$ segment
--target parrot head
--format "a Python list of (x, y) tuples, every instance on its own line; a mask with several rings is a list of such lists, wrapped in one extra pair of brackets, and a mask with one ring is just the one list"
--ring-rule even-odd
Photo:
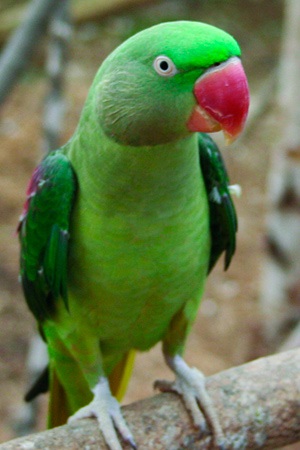
[(240, 60), (240, 49), (234, 38), (220, 29), (204, 23), (184, 21), (177, 21), (156, 25), (133, 36), (116, 49), (102, 64), (93, 84), (93, 96), (97, 119), (106, 135), (122, 145), (140, 146), (159, 145), (187, 137), (189, 133), (223, 131), (227, 141), (233, 141), (243, 129), (247, 116), (249, 104), (249, 93), (247, 79)]

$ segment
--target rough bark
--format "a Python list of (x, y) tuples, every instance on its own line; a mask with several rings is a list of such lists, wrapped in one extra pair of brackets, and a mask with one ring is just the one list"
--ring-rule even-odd
[[(273, 356), (259, 359), (250, 363), (228, 370), (207, 378), (207, 389), (217, 410), (227, 441), (227, 450), (273, 449), (300, 441), (300, 350), (293, 350)], [(211, 436), (209, 430), (205, 429), (201, 433), (193, 428), (189, 417), (179, 398), (174, 394), (161, 394), (151, 398), (123, 407), (124, 415), (135, 437), (139, 450), (174, 450), (185, 449), (194, 450), (198, 449), (205, 450), (211, 449)], [(0, 450), (29, 450), (46, 449), (57, 450), (106, 449), (94, 419), (86, 419), (71, 425), (67, 425), (41, 433), (18, 439), (0, 445)]]

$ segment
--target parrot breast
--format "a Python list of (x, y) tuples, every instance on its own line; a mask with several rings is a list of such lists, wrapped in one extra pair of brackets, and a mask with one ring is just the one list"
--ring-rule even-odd
[[(115, 349), (127, 351), (130, 347), (145, 351), (163, 338), (173, 316), (189, 302), (199, 302), (207, 272), (210, 245), (207, 200), (200, 169), (198, 151), (194, 136), (179, 143), (149, 151), (132, 148), (115, 154), (115, 161), (97, 166), (105, 168), (105, 174), (97, 175), (103, 182), (96, 193), (94, 180), (84, 174), (79, 180), (80, 194), (73, 214), (70, 245), (69, 302), (70, 313), (79, 326), (92, 329), (109, 353)], [(81, 164), (82, 172), (89, 167)], [(74, 165), (76, 170), (76, 159), (73, 155)], [(109, 183), (104, 180), (115, 180)]]

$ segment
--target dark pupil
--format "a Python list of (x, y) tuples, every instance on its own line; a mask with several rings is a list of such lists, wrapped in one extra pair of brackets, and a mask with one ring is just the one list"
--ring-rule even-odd
[(163, 71), (167, 71), (169, 69), (169, 65), (167, 61), (164, 61), (160, 62), (160, 69)]

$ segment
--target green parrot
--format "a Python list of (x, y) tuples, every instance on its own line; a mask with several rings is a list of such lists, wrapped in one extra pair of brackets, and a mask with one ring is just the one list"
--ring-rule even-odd
[(205, 379), (201, 372), (187, 365), (182, 356), (186, 339), (196, 315), (207, 275), (224, 251), (226, 270), (234, 253), (237, 221), (226, 170), (217, 146), (206, 133), (222, 130), (228, 142), (234, 140), (244, 127), (249, 105), (248, 83), (240, 60), (240, 48), (232, 36), (217, 28), (200, 22), (176, 21), (157, 25), (136, 34), (113, 51), (102, 64), (91, 87), (76, 132), (67, 144), (46, 156), (34, 172), (28, 188), (26, 201), (18, 228), (21, 246), (20, 273), (25, 298), (38, 323), (41, 334), (47, 344), (49, 356), (49, 378), (50, 392), (49, 427), (91, 416), (96, 417), (107, 445), (113, 450), (120, 450), (122, 439), (135, 448), (134, 438), (123, 418), (118, 401), (124, 393), (130, 376), (136, 351), (146, 351), (161, 340), (165, 361), (175, 374), (175, 381), (157, 383), (161, 390), (172, 390), (180, 393), (198, 428), (203, 424), (202, 411), (211, 425), (216, 445), (224, 449), (224, 436), (213, 407), (205, 390)]

